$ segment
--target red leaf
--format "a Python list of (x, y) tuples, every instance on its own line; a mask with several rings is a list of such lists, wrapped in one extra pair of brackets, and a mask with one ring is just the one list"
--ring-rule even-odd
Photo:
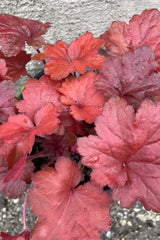
[[(60, 95), (56, 89), (55, 86), (54, 82), (47, 76), (44, 76), (39, 79), (41, 80), (33, 79), (28, 80), (25, 86), (25, 88), (22, 93), (23, 95), (23, 99), (25, 100), (19, 101), (16, 105), (17, 109), (18, 107), (19, 112), (24, 113), (33, 121), (35, 113), (39, 110), (47, 103), (51, 103), (56, 106), (60, 106), (61, 104), (60, 100), (59, 99), (59, 95)], [(36, 88), (36, 92), (35, 90)]]
[(23, 172), (27, 156), (27, 154), (25, 154), (13, 167), (11, 172), (9, 172), (9, 175), (8, 173), (4, 180), (4, 182), (7, 182), (11, 180), (12, 179), (16, 181), (17, 180), (20, 178)]
[(37, 127), (35, 129), (35, 134), (42, 137), (45, 135), (50, 135), (52, 134), (58, 129), (60, 121), (57, 117), (57, 110), (53, 105), (52, 103), (48, 103), (38, 111), (36, 113), (34, 117), (34, 121)]
[(16, 93), (15, 89), (14, 88), (14, 84), (12, 82), (8, 81), (3, 81), (1, 82), (0, 83), (0, 123), (4, 122), (2, 121), (7, 121), (7, 120), (10, 114), (11, 115), (15, 114), (14, 110), (15, 106), (15, 101), (13, 99)]
[(147, 10), (143, 11), (141, 15), (134, 15), (128, 24), (118, 21), (113, 22), (109, 30), (107, 30), (102, 36), (101, 34), (101, 38), (105, 40), (105, 45), (107, 49), (108, 54), (112, 55), (121, 56), (127, 51), (136, 49), (136, 48), (149, 45), (155, 53), (156, 57), (156, 61), (160, 59), (159, 47), (160, 43), (160, 12), (156, 9), (149, 9), (151, 10)]
[(50, 152), (48, 153), (53, 157), (51, 158), (57, 160), (57, 157), (62, 156), (70, 156), (70, 152), (69, 149), (75, 142), (76, 138), (74, 134), (67, 131), (63, 135), (59, 135), (55, 134), (48, 136), (44, 139), (45, 138), (40, 139), (41, 144), (42, 142), (43, 150), (44, 148), (46, 152)]
[(56, 80), (60, 80), (66, 77), (71, 73), (77, 70), (80, 74), (84, 74), (87, 66), (95, 70), (101, 68), (105, 59), (105, 57), (101, 55), (98, 54), (99, 49), (104, 45), (103, 40), (102, 40), (98, 38), (93, 38), (93, 36), (91, 33), (87, 32), (87, 33), (83, 34), (80, 38), (74, 41), (68, 46), (62, 41), (57, 41), (56, 45), (54, 45), (46, 44), (47, 48), (45, 48), (43, 53), (36, 54), (33, 58), (35, 60), (42, 60), (46, 58), (50, 58), (50, 60), (46, 63), (45, 72), (46, 74), (50, 75), (52, 79)]
[(42, 137), (46, 135), (52, 134), (56, 131), (58, 127), (59, 121), (56, 116), (55, 109), (51, 103), (48, 103), (36, 113), (34, 118), (36, 126), (34, 126), (30, 119), (26, 116), (24, 114), (12, 116), (9, 117), (8, 122), (0, 126), (0, 156), (2, 156), (4, 160), (2, 166), (4, 165), (8, 167), (5, 171), (0, 174), (1, 181), (0, 186), (0, 192), (3, 192), (7, 196), (13, 197), (21, 195), (22, 192), (26, 190), (26, 183), (30, 183), (30, 179), (31, 171), (28, 171), (29, 165), (27, 169), (25, 169), (25, 160), (24, 155), (31, 152), (35, 140), (35, 136), (37, 135)]
[(125, 55), (123, 54), (129, 50), (130, 50), (128, 37), (129, 33), (129, 27), (127, 23), (118, 21), (114, 21), (113, 23), (112, 21), (111, 27), (105, 33), (100, 36), (101, 39), (105, 40), (105, 46), (107, 49), (107, 53), (114, 56), (121, 56)]
[(25, 50), (25, 42), (29, 43), (28, 44), (37, 48), (41, 47), (44, 43), (44, 39), (40, 36), (46, 33), (48, 27), (50, 27), (50, 23), (43, 23), (39, 21), (26, 19), (11, 15), (5, 14), (0, 14), (0, 40), (1, 50), (5, 56), (9, 57), (18, 55), (22, 50)]
[(97, 76), (97, 81), (95, 84), (98, 90), (99, 90), (103, 93), (106, 100), (110, 98), (111, 96), (116, 95), (120, 96), (125, 98), (129, 104), (133, 104), (136, 109), (139, 106), (142, 100), (147, 97), (159, 95), (160, 93), (160, 76), (158, 72), (156, 72), (156, 68), (157, 64), (155, 60), (154, 54), (150, 47), (146, 46), (135, 50), (133, 52), (129, 51), (120, 59), (116, 57), (108, 57), (98, 75)]
[(22, 233), (15, 235), (11, 235), (7, 233), (3, 232), (0, 232), (0, 236), (2, 239), (0, 240), (29, 240), (30, 232), (28, 230), (24, 230)]
[[(0, 161), (0, 193), (2, 193), (3, 191), (4, 196), (11, 198), (17, 198), (21, 196), (24, 191), (26, 191), (27, 187), (28, 186), (26, 185), (31, 183), (31, 174), (33, 173), (34, 167), (33, 163), (29, 160), (25, 161), (25, 163), (20, 160), (12, 167), (14, 168), (9, 168), (9, 164), (8, 166), (6, 162), (1, 156)], [(18, 165), (21, 168), (19, 169), (18, 170)]]
[(63, 95), (61, 98), (62, 103), (69, 105), (70, 105), (71, 113), (75, 119), (80, 121), (84, 120), (88, 123), (92, 123), (94, 122), (94, 118), (102, 113), (102, 107), (104, 103), (104, 98), (101, 93), (99, 93), (96, 89), (94, 85), (94, 82), (96, 78), (96, 74), (92, 72), (88, 72), (78, 78), (69, 78), (63, 83), (61, 88), (59, 88), (59, 90)]
[(0, 135), (1, 145), (0, 154), (6, 158), (8, 163), (10, 167), (12, 167), (14, 163), (18, 160), (26, 153), (31, 153), (32, 148), (35, 140), (35, 135), (41, 136), (48, 135), (52, 134), (57, 130), (59, 121), (56, 116), (55, 107), (50, 103), (51, 104), (47, 104), (35, 114), (34, 123), (35, 121), (36, 126), (34, 126), (30, 119), (26, 116), (23, 114), (12, 116), (9, 117), (8, 122), (0, 126)]
[(35, 114), (34, 120), (35, 126), (33, 124), (29, 118), (23, 114), (12, 116), (9, 117), (8, 122), (0, 126), (0, 144), (1, 146), (0, 151), (0, 155), (4, 157), (6, 161), (10, 168), (21, 158), (27, 153), (31, 153), (32, 148), (35, 140), (35, 136), (37, 135), (43, 137), (44, 135), (48, 135), (53, 134), (58, 128), (59, 120), (57, 117), (57, 113), (54, 111), (56, 110), (54, 106), (50, 103), (48, 103)]
[(6, 65), (8, 70), (5, 76), (5, 79), (13, 80), (14, 82), (18, 80), (21, 76), (23, 76), (27, 75), (27, 72), (25, 68), (26, 64), (31, 60), (31, 55), (26, 53), (25, 51), (21, 51), (18, 55), (11, 57), (3, 57), (6, 62)]
[(76, 134), (81, 134), (83, 132), (84, 122), (80, 121), (76, 121), (72, 116), (70, 113), (70, 107), (66, 105), (66, 106), (61, 107), (63, 108), (59, 111), (59, 114), (58, 118), (60, 119), (61, 123), (59, 124), (59, 128), (57, 132), (56, 130), (56, 134), (62, 135), (65, 134), (66, 130)]
[(6, 75), (8, 68), (7, 70), (6, 62), (2, 57), (0, 54), (0, 81), (4, 80), (4, 76)]
[(80, 239), (100, 239), (100, 232), (110, 229), (111, 220), (109, 216), (109, 209), (108, 207), (111, 203), (109, 195), (100, 188), (90, 183), (87, 183), (82, 186), (76, 187), (82, 179), (82, 175), (76, 162), (72, 162), (69, 158), (62, 157), (57, 160), (55, 167), (57, 169), (50, 168), (36, 173), (33, 178), (34, 184), (29, 193), (29, 202), (33, 212), (39, 218), (31, 233), (31, 239), (61, 239), (65, 240)]
[(78, 141), (78, 150), (83, 157), (82, 159), (82, 163), (87, 166), (93, 168), (91, 175), (91, 179), (97, 184), (104, 186), (107, 184), (112, 190), (114, 200), (120, 200), (122, 207), (129, 208), (137, 201), (141, 202), (147, 210), (152, 210), (160, 213), (160, 190), (159, 186), (160, 182), (160, 119), (160, 103), (158, 100), (156, 106), (152, 101), (146, 100), (143, 102), (136, 115), (135, 115), (133, 107), (127, 104), (125, 100), (118, 98), (112, 98), (105, 104), (102, 116), (98, 116), (95, 122), (96, 128), (97, 136), (90, 135), (89, 137), (79, 138)]
[[(3, 192), (5, 196), (9, 197), (14, 198), (20, 197), (22, 193), (26, 190), (26, 183), (30, 183), (29, 178), (33, 169), (33, 164), (30, 168), (26, 162), (27, 169), (25, 166), (24, 168), (24, 163), (22, 163), (21, 159), (26, 153), (30, 153), (35, 140), (34, 127), (33, 123), (31, 122), (29, 118), (24, 115), (9, 116), (8, 122), (0, 126), (0, 155), (4, 159), (2, 165), (6, 167), (5, 172), (0, 172), (0, 192)], [(4, 183), (5, 177), (7, 182)]]
[[(9, 117), (8, 122), (0, 126), (0, 133), (1, 147), (0, 154), (5, 157), (7, 158), (8, 155), (9, 159), (8, 158), (8, 162), (10, 166), (10, 161), (13, 162), (18, 158), (18, 160), (26, 153), (30, 153), (32, 149), (33, 143), (34, 145), (35, 136), (34, 132), (31, 130), (35, 128), (33, 124), (29, 118), (23, 114), (19, 115), (14, 115)], [(15, 152), (9, 157), (10, 154), (13, 150)]]

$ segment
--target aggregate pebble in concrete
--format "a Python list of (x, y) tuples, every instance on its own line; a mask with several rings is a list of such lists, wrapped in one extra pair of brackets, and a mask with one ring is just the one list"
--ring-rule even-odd
[(146, 211), (142, 205), (142, 204), (138, 202), (130, 209), (125, 209), (121, 208), (120, 204), (117, 202), (112, 205), (110, 209), (111, 209), (111, 213), (110, 213), (112, 220), (112, 227), (110, 231), (109, 238), (107, 234), (102, 235), (102, 239), (105, 240), (109, 239), (116, 240), (159, 240), (160, 238), (160, 214), (150, 211)]
[[(102, 240), (109, 240), (107, 239), (116, 240), (160, 240), (160, 214), (145, 210), (141, 203), (137, 202), (131, 209), (123, 209), (117, 201), (110, 208), (111, 210), (112, 226), (111, 230), (105, 233), (101, 234)], [(0, 199), (0, 230), (12, 234), (16, 234), (20, 233), (23, 229), (23, 206), (25, 195), (24, 193), (20, 199), (12, 199), (4, 198), (1, 194)], [(27, 208), (27, 226), (30, 231), (34, 225), (36, 221), (36, 217), (32, 215), (30, 210), (31, 209)]]
[[(25, 194), (24, 194), (18, 199), (14, 199), (4, 198), (3, 195), (0, 195), (0, 231), (3, 231), (12, 234), (17, 234), (23, 231), (23, 207), (25, 196)], [(32, 215), (32, 214), (29, 208), (27, 206), (27, 210), (26, 213), (27, 217), (26, 220), (28, 229), (31, 230), (33, 226), (36, 221), (36, 217)]]

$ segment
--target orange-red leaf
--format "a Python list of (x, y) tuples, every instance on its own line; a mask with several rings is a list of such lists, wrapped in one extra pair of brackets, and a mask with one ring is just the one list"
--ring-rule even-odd
[(112, 21), (111, 27), (103, 34), (102, 34), (100, 38), (105, 40), (105, 47), (107, 48), (107, 52), (111, 55), (118, 56), (122, 57), (121, 56), (130, 49), (130, 44), (129, 46), (130, 41), (128, 40), (130, 40), (128, 36), (129, 34), (129, 27), (126, 22), (115, 21), (113, 23)]
[(43, 53), (36, 54), (33, 58), (35, 60), (42, 60), (46, 58), (50, 58), (50, 60), (46, 63), (45, 72), (46, 74), (50, 75), (52, 79), (56, 80), (60, 80), (66, 77), (71, 73), (77, 70), (80, 74), (84, 74), (87, 66), (95, 70), (101, 68), (105, 59), (105, 57), (99, 54), (98, 53), (99, 49), (103, 46), (104, 43), (102, 39), (97, 38), (93, 38), (93, 36), (91, 33), (87, 32), (87, 33), (83, 34), (80, 38), (74, 41), (68, 46), (62, 41), (59, 41), (54, 45), (47, 44), (45, 49)]
[(26, 115), (22, 114), (17, 115), (9, 117), (8, 122), (0, 126), (0, 144), (1, 142), (0, 155), (1, 155), (5, 158), (9, 166), (12, 167), (14, 163), (18, 161), (25, 153), (31, 153), (35, 138), (36, 135), (43, 137), (44, 135), (48, 135), (52, 134), (56, 131), (58, 127), (59, 121), (57, 118), (56, 110), (54, 106), (50, 103), (48, 103), (36, 113), (34, 118), (34, 122), (36, 126), (34, 126), (32, 122)]
[(102, 107), (104, 103), (104, 98), (102, 94), (95, 89), (94, 83), (96, 78), (96, 74), (92, 72), (88, 72), (78, 78), (70, 78), (65, 81), (62, 85), (62, 87), (58, 89), (63, 95), (61, 98), (62, 103), (67, 104), (65, 105), (70, 105), (71, 113), (76, 120), (84, 120), (88, 123), (93, 123), (96, 116), (100, 115), (102, 111)]
[(9, 182), (11, 180), (18, 180), (21, 176), (23, 172), (27, 156), (27, 154), (25, 154), (13, 167), (13, 168), (7, 175), (4, 180), (4, 182)]

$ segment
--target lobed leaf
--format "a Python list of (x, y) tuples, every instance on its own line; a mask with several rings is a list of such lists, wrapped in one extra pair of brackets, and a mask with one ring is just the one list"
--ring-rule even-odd
[(62, 41), (57, 41), (56, 45), (47, 44), (45, 49), (43, 53), (36, 54), (33, 58), (35, 60), (42, 60), (46, 58), (50, 58), (47, 62), (45, 68), (45, 74), (50, 75), (53, 80), (61, 80), (66, 77), (71, 73), (76, 71), (80, 73), (80, 74), (84, 74), (87, 66), (95, 70), (101, 68), (105, 59), (105, 57), (99, 54), (98, 53), (99, 49), (103, 46), (104, 43), (102, 39), (97, 38), (93, 38), (93, 37), (92, 33), (87, 32), (81, 36), (80, 37), (80, 38), (74, 41), (68, 46)]
[(58, 90), (63, 94), (61, 97), (61, 102), (65, 104), (70, 106), (71, 113), (75, 119), (79, 121), (84, 120), (88, 123), (93, 123), (96, 116), (100, 115), (102, 111), (102, 107), (104, 103), (104, 98), (102, 94), (95, 89), (94, 83), (96, 78), (96, 74), (92, 72), (88, 72), (78, 78), (72, 77), (74, 78), (68, 78), (64, 83), (63, 81), (62, 87)]
[[(19, 115), (11, 115), (6, 123), (0, 126), (0, 132), (1, 148), (0, 153), (5, 156), (7, 157), (11, 151), (17, 149), (16, 151), (19, 157), (19, 154), (23, 156), (26, 152), (29, 153), (31, 152), (34, 141), (35, 135), (32, 130), (34, 127), (33, 123), (31, 121), (28, 117), (23, 114)], [(13, 161), (13, 159), (9, 160)], [(16, 158), (16, 153), (15, 156)]]
[(0, 14), (0, 42), (1, 50), (5, 56), (10, 57), (15, 56), (25, 49), (25, 42), (27, 42), (29, 46), (30, 45), (36, 48), (40, 48), (45, 43), (43, 38), (41, 35), (45, 34), (47, 30), (48, 27), (50, 27), (50, 23), (43, 23), (39, 21), (35, 20), (31, 20), (7, 14)]
[(159, 95), (160, 93), (160, 74), (156, 71), (157, 63), (153, 52), (149, 46), (144, 46), (146, 47), (138, 48), (133, 51), (129, 51), (123, 55), (121, 59), (114, 57), (108, 57), (104, 63), (102, 68), (97, 76), (95, 84), (98, 90), (103, 93), (106, 100), (108, 100), (112, 95), (117, 95), (126, 99), (128, 103), (133, 105), (137, 109), (143, 99), (147, 97)]
[(160, 211), (159, 203), (160, 199), (160, 191), (159, 187), (160, 181), (160, 120), (160, 102), (157, 100), (157, 105), (149, 100), (144, 100), (141, 105), (136, 115), (132, 106), (128, 105), (125, 100), (117, 97), (115, 98), (111, 98), (104, 106), (103, 114), (97, 117), (95, 121), (97, 136), (89, 135), (89, 137), (78, 138), (78, 151), (83, 156), (82, 160), (82, 164), (92, 168), (91, 179), (94, 183), (103, 186), (108, 185), (112, 190), (112, 195), (114, 200), (120, 200), (122, 207), (129, 208), (137, 201), (141, 202), (147, 210)]
[[(115, 21), (112, 23), (110, 28), (105, 33), (101, 35), (101, 39), (105, 40), (105, 46), (107, 49), (107, 53), (114, 56), (123, 56), (126, 51), (130, 50), (134, 51), (133, 50), (139, 47), (148, 46), (150, 46), (154, 52), (156, 57), (156, 60), (160, 63), (159, 59), (160, 59), (159, 49), (160, 47), (160, 13), (158, 9), (148, 9), (150, 10), (145, 10), (140, 14), (142, 15), (134, 15), (129, 22), (129, 24), (124, 23), (126, 22)], [(160, 67), (158, 64), (158, 68)]]
[[(25, 153), (31, 153), (32, 148), (35, 140), (35, 135), (41, 136), (53, 134), (57, 129), (58, 128), (59, 120), (57, 119), (57, 115), (55, 111), (55, 107), (50, 103), (51, 104), (47, 104), (36, 113), (35, 116), (34, 121), (36, 126), (34, 126), (32, 122), (26, 115), (22, 114), (17, 115), (9, 117), (8, 122), (0, 126), (0, 137), (2, 148), (1, 146), (0, 154), (7, 157), (13, 151), (14, 159), (18, 154), (18, 158), (22, 153), (22, 157)], [(13, 155), (11, 161), (13, 162)]]
[(48, 168), (35, 174), (33, 178), (34, 185), (29, 192), (29, 201), (32, 211), (38, 218), (38, 220), (31, 232), (31, 239), (65, 239), (69, 240), (78, 239), (100, 239), (100, 232), (105, 231), (110, 229), (111, 220), (109, 216), (109, 209), (108, 207), (111, 203), (109, 195), (100, 188), (90, 183), (87, 183), (81, 186), (76, 187), (83, 177), (76, 162), (72, 162), (69, 158), (61, 157), (56, 161), (55, 169), (51, 168)]
[(7, 57), (1, 56), (6, 62), (7, 71), (5, 75), (5, 79), (8, 80), (13, 80), (11, 81), (16, 82), (22, 76), (23, 76), (27, 75), (27, 72), (25, 68), (26, 64), (31, 60), (31, 54), (26, 54), (26, 52), (25, 51), (21, 51), (18, 55), (10, 57)]
[[(22, 92), (23, 98), (24, 100), (19, 101), (16, 105), (17, 109), (18, 107), (19, 112), (24, 113), (33, 121), (34, 117), (34, 116), (38, 110), (40, 110), (45, 104), (50, 103), (51, 103), (56, 106), (60, 106), (61, 104), (60, 99), (60, 95), (56, 89), (55, 84), (48, 76), (43, 76), (39, 79), (41, 80), (33, 79), (29, 79), (25, 85), (25, 89)], [(36, 92), (35, 90), (36, 88)]]
[[(28, 153), (31, 153), (33, 145), (35, 141), (35, 136), (37, 135), (43, 137), (47, 135), (53, 134), (58, 128), (59, 120), (55, 111), (55, 107), (51, 103), (47, 104), (36, 113), (34, 119), (35, 126), (29, 118), (23, 114), (12, 116), (9, 117), (8, 122), (0, 126), (0, 155), (3, 159), (2, 166), (6, 166), (8, 168), (4, 172), (0, 173), (0, 178), (2, 178), (1, 186), (0, 188), (0, 192), (3, 191), (5, 195), (13, 196), (11, 193), (12, 191), (14, 195), (22, 193), (26, 188), (26, 182), (30, 182), (27, 171), (25, 173), (26, 158), (22, 158)], [(9, 189), (12, 185), (13, 190)], [(14, 191), (16, 186), (17, 193)], [(29, 176), (32, 174), (29, 170)], [(7, 185), (4, 184), (7, 182)]]

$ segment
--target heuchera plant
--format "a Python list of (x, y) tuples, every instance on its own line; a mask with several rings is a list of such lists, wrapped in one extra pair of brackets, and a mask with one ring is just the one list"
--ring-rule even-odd
[[(120, 201), (121, 207), (130, 208), (139, 200), (147, 210), (160, 212), (160, 73), (160, 12), (156, 9), (144, 10), (141, 15), (134, 15), (129, 23), (114, 21), (109, 29), (98, 38), (93, 37), (92, 33), (86, 32), (69, 45), (59, 39), (55, 45), (46, 43), (42, 36), (50, 26), (50, 23), (42, 23), (38, 21), (25, 19), (5, 14), (0, 14), (0, 124), (0, 192), (10, 198), (18, 198), (26, 191), (26, 196), (24, 204), (24, 231), (14, 236), (1, 231), (0, 235), (2, 239), (33, 240), (89, 240), (100, 239), (100, 233), (107, 231), (111, 228), (111, 219), (109, 215), (109, 206), (115, 201)], [(31, 59), (44, 62), (44, 75), (38, 80), (28, 74), (25, 67)], [(14, 84), (21, 76), (29, 75), (28, 80), (22, 93), (23, 98), (15, 97)], [(38, 220), (31, 231), (27, 229), (25, 217), (27, 203)], [(35, 48), (38, 52), (33, 56), (27, 54), (25, 48), (27, 44)], [(111, 194), (105, 189), (110, 189)]]

